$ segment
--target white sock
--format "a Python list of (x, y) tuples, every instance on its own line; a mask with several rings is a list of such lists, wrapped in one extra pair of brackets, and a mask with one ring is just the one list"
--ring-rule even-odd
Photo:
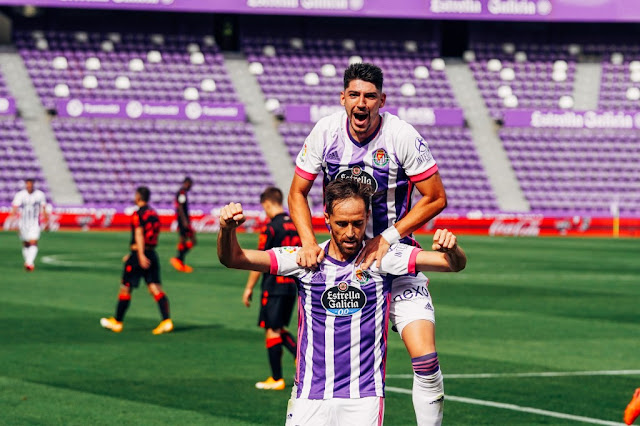
[(422, 376), (414, 373), (412, 397), (418, 426), (439, 426), (442, 424), (444, 404), (444, 386), (442, 372), (438, 369), (436, 373), (426, 376)]
[(22, 253), (25, 264), (27, 263), (28, 253), (28, 247), (23, 246), (22, 249)]
[(29, 265), (33, 265), (37, 255), (38, 251), (38, 246), (36, 245), (32, 245), (28, 247), (27, 252), (27, 256), (26, 263)]

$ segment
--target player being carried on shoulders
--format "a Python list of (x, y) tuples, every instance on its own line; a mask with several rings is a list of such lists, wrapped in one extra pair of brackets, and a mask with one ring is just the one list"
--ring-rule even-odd
[[(426, 142), (410, 124), (387, 112), (379, 113), (387, 100), (383, 90), (383, 74), (380, 68), (370, 64), (360, 63), (352, 65), (345, 70), (340, 100), (345, 109), (320, 120), (308, 136), (296, 160), (296, 170), (290, 189), (288, 202), (291, 216), (301, 237), (302, 249), (298, 251), (298, 264), (302, 267), (316, 267), (325, 255), (314, 236), (307, 196), (317, 175), (324, 172), (324, 186), (334, 179), (352, 179), (372, 185), (375, 191), (372, 201), (372, 214), (366, 229), (367, 243), (357, 260), (366, 271), (374, 262), (379, 268), (391, 245), (400, 242), (417, 245), (410, 235), (447, 207), (446, 194), (438, 172), (438, 168)], [(411, 358), (414, 371), (413, 402), (418, 425), (422, 426), (442, 424), (444, 387), (435, 345), (435, 318), (433, 304), (427, 288), (428, 280), (423, 274), (398, 278), (393, 285), (390, 312), (392, 324), (399, 333)], [(412, 199), (415, 190), (424, 196), (414, 205)]]

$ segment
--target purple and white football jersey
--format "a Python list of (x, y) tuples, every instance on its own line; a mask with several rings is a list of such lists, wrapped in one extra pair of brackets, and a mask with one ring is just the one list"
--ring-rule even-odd
[[(380, 271), (374, 265), (365, 272), (354, 265), (355, 257), (350, 261), (342, 262), (327, 255), (316, 271), (300, 268), (296, 262), (296, 253), (299, 247), (279, 247), (268, 251), (271, 258), (271, 274), (298, 277), (299, 310), (297, 372), (296, 370), (297, 398), (312, 399), (384, 397), (387, 336), (391, 282), (395, 277), (415, 272), (416, 257), (420, 249), (402, 244), (394, 244), (383, 259)], [(327, 253), (329, 241), (321, 245)]]
[[(296, 160), (296, 174), (307, 180), (314, 180), (320, 171), (324, 171), (324, 185), (337, 178), (351, 178), (372, 185), (376, 192), (372, 200), (372, 212), (371, 219), (367, 227), (367, 237), (371, 238), (377, 235), (404, 217), (411, 208), (414, 183), (424, 180), (437, 172), (438, 168), (426, 142), (412, 125), (387, 112), (381, 114), (380, 125), (374, 134), (361, 143), (353, 139), (348, 130), (348, 119), (345, 111), (341, 111), (321, 119), (312, 130)], [(402, 242), (411, 243), (410, 239)]]

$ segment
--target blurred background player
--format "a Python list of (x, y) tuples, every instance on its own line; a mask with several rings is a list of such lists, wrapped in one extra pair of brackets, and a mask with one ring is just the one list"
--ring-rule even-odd
[(38, 241), (40, 237), (41, 226), (40, 217), (42, 213), (45, 225), (48, 221), (48, 215), (46, 209), (46, 197), (42, 191), (35, 189), (35, 184), (34, 179), (25, 179), (25, 188), (16, 193), (12, 203), (11, 217), (18, 217), (19, 225), (19, 235), (23, 245), (22, 251), (25, 270), (29, 272), (34, 270), (34, 264), (38, 251)]
[[(266, 346), (272, 375), (264, 381), (256, 383), (255, 388), (269, 390), (284, 390), (285, 382), (282, 375), (282, 345), (296, 358), (296, 343), (293, 337), (285, 328), (289, 324), (296, 299), (296, 282), (294, 278), (273, 275), (269, 273), (264, 273), (261, 286), (261, 302), (258, 325), (265, 329)], [(269, 187), (260, 195), (260, 202), (270, 221), (259, 237), (258, 250), (266, 250), (283, 246), (300, 246), (300, 240), (294, 224), (283, 208), (283, 195), (280, 189), (273, 187)], [(253, 270), (249, 276), (243, 296), (243, 302), (248, 308), (251, 302), (254, 288), (262, 273)]]
[(624, 420), (627, 425), (631, 425), (640, 415), (640, 387), (635, 392), (624, 413)]
[(177, 246), (177, 256), (170, 259), (171, 264), (176, 270), (187, 273), (191, 273), (193, 269), (184, 263), (184, 259), (187, 253), (196, 243), (196, 237), (190, 222), (188, 203), (188, 193), (192, 186), (192, 179), (186, 176), (175, 198), (175, 203), (178, 226), (179, 240)]
[(121, 332), (123, 327), (123, 319), (130, 304), (132, 289), (138, 287), (140, 279), (144, 278), (150, 293), (158, 304), (162, 319), (161, 323), (151, 332), (155, 335), (169, 332), (173, 330), (173, 326), (169, 311), (169, 301), (161, 286), (159, 261), (155, 248), (158, 242), (160, 227), (160, 221), (155, 211), (149, 207), (150, 190), (145, 185), (137, 188), (135, 195), (135, 203), (139, 209), (131, 216), (131, 253), (126, 257), (115, 317), (101, 318), (100, 322), (101, 326), (115, 332)]

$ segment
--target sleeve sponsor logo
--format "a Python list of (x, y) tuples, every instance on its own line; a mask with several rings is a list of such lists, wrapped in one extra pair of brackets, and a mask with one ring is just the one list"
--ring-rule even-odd
[(325, 290), (321, 298), (322, 305), (328, 312), (336, 316), (350, 316), (362, 310), (366, 304), (367, 300), (366, 295), (361, 289), (350, 285), (346, 282), (342, 281), (338, 285)]
[(278, 247), (273, 250), (275, 250), (280, 254), (292, 254), (296, 252), (300, 247), (290, 246), (286, 246), (284, 247)]
[(421, 137), (417, 137), (414, 142), (416, 150), (421, 154), (417, 159), (418, 166), (424, 164), (422, 163), (427, 163), (431, 161), (433, 157), (425, 140)]

